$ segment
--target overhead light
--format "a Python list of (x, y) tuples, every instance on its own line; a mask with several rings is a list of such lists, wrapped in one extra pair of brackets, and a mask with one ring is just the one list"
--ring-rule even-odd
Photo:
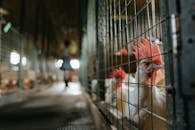
[(4, 33), (7, 33), (10, 29), (12, 25), (11, 22), (7, 22), (3, 28)]
[(71, 59), (70, 64), (73, 69), (79, 69), (80, 65), (80, 63), (78, 59)]
[(55, 63), (55, 67), (58, 68), (60, 68), (62, 66), (63, 60), (62, 59), (58, 59)]
[(20, 61), (20, 55), (16, 52), (14, 51), (10, 53), (10, 63), (14, 65), (17, 65)]
[[(10, 53), (10, 62), (12, 65), (16, 65), (20, 63), (20, 54), (15, 51), (14, 51)], [(22, 64), (24, 67), (27, 63), (27, 59), (24, 55), (24, 57), (22, 57)]]

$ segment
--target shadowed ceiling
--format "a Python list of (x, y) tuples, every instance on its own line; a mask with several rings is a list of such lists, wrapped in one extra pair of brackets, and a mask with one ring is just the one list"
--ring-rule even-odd
[[(48, 44), (56, 44), (56, 50), (62, 50), (65, 48), (64, 43), (64, 41), (69, 40), (77, 43), (78, 47), (79, 39), (79, 35), (80, 21), (79, 23), (80, 15), (80, 1), (78, 0), (10, 0), (2, 0), (2, 4), (3, 8), (7, 10), (8, 14), (3, 16), (7, 21), (11, 21), (13, 25), (13, 27), (17, 29), (22, 31), (23, 34), (27, 34), (31, 36), (35, 41), (40, 38), (38, 37), (43, 37), (50, 41)], [(40, 46), (35, 44), (41, 44), (37, 42), (37, 43), (34, 44), (39, 48), (39, 47)], [(54, 55), (59, 55), (58, 52), (53, 52), (57, 54)]]

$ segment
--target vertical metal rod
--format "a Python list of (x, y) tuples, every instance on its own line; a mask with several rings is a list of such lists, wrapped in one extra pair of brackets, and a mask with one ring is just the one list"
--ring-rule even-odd
[(134, 24), (135, 30), (135, 34), (136, 38), (137, 38), (139, 34), (137, 33), (139, 33), (138, 30), (138, 22), (137, 9), (137, 4), (136, 0), (134, 0), (134, 15), (135, 19), (133, 20), (135, 20)]
[[(114, 21), (114, 51), (115, 53), (118, 49), (118, 45), (117, 36), (117, 22), (116, 18), (117, 20), (116, 7), (116, 0), (114, 0), (113, 4), (114, 8), (114, 13), (113, 17)], [(116, 59), (116, 64), (117, 62), (117, 57)]]
[[(121, 1), (119, 0), (118, 3), (118, 19), (119, 17), (118, 22), (119, 20), (118, 24), (119, 40), (118, 38), (119, 42), (119, 48), (123, 48), (122, 36), (122, 32), (121, 17)], [(123, 105), (125, 101), (123, 99), (123, 94), (121, 90), (121, 100), (122, 112), (122, 116), (124, 116)], [(120, 64), (122, 65), (123, 60), (123, 56), (120, 56)], [(122, 119), (122, 130), (123, 128), (123, 117)], [(122, 68), (124, 67), (122, 66), (121, 66)]]
[(23, 36), (20, 32), (19, 35), (19, 42), (18, 40), (19, 44), (19, 48), (20, 60), (19, 65), (18, 78), (18, 84), (21, 89), (23, 86), (22, 82), (23, 78), (22, 80), (23, 76), (23, 71), (22, 64), (23, 50)]
[(105, 91), (104, 82), (105, 75), (104, 72), (105, 64), (103, 63), (104, 61), (104, 50), (103, 45), (104, 39), (102, 39), (105, 35), (103, 31), (106, 31), (103, 28), (105, 24), (105, 3), (103, 2), (106, 2), (102, 0), (101, 3), (99, 0), (98, 3), (98, 14), (99, 12), (98, 19), (98, 36), (97, 40), (99, 41), (97, 41), (98, 47), (98, 66), (99, 64), (98, 68), (102, 70), (99, 71), (99, 76), (100, 84), (99, 82), (100, 88), (100, 93), (99, 91), (100, 96), (100, 100), (104, 100), (105, 96), (104, 89)]
[[(125, 1), (125, 23), (124, 21), (125, 27), (125, 40), (126, 44), (125, 42), (126, 45), (130, 44), (131, 32), (130, 28), (129, 19), (131, 18), (131, 14), (129, 13), (128, 15), (128, 10), (127, 6), (128, 8), (127, 1)], [(130, 50), (131, 51), (129, 47), (127, 49), (129, 54)]]
[[(126, 33), (126, 42), (128, 54), (130, 54), (130, 47), (129, 49), (128, 45), (130, 41), (129, 37), (130, 33), (129, 35), (129, 30), (128, 15), (128, 5), (127, 0), (125, 0), (125, 27), (126, 31), (125, 29)], [(129, 92), (129, 84), (130, 82), (128, 77), (128, 95), (127, 93), (128, 97), (128, 101), (127, 102), (128, 106), (128, 110), (125, 111), (128, 111), (129, 116), (128, 114), (129, 118), (130, 116), (131, 111), (130, 107), (132, 107), (128, 104), (130, 104), (129, 97), (130, 97)], [(128, 55), (128, 70), (130, 73), (130, 66), (131, 68), (130, 64), (131, 60), (130, 62), (130, 55)]]
[(22, 64), (23, 50), (23, 38), (24, 24), (25, 10), (25, 5), (26, 1), (24, 0), (20, 0), (20, 29), (19, 33), (20, 31), (19, 38), (20, 36), (19, 41), (19, 46), (20, 60), (19, 64), (18, 79), (18, 84), (21, 89), (23, 86), (22, 81), (23, 75)]
[[(169, 10), (170, 12), (169, 5), (169, 1), (171, 0), (160, 0), (160, 7), (159, 5), (160, 11), (160, 17), (163, 18), (167, 18), (166, 21), (162, 22), (161, 27), (162, 28), (161, 32), (161, 36), (163, 44), (163, 52), (168, 54), (164, 55), (165, 67), (165, 71), (166, 85), (169, 85), (174, 86), (175, 83), (174, 74), (173, 60), (172, 53), (171, 34), (170, 21), (167, 16), (169, 16)], [(176, 116), (176, 98), (174, 93), (173, 95), (169, 96), (167, 96), (167, 103), (166, 101), (167, 109), (167, 118), (173, 121), (171, 125), (167, 125), (167, 128), (172, 130), (176, 130), (177, 125)]]
[[(111, 60), (111, 71), (114, 67), (114, 53), (113, 49), (114, 51), (113, 37), (113, 27), (112, 14), (113, 16), (112, 11), (113, 11), (112, 8), (112, 0), (109, 0), (109, 12), (110, 26), (110, 41), (111, 49), (110, 47), (111, 51), (111, 58), (110, 56)], [(112, 100), (112, 104), (113, 104), (115, 99), (116, 97), (113, 96), (115, 96), (114, 93), (114, 90), (112, 90), (112, 94), (114, 95), (112, 95), (114, 98), (113, 97), (114, 100)]]
[(120, 48), (122, 48), (123, 47), (122, 42), (122, 29), (121, 16), (121, 1), (119, 0), (118, 6), (119, 18), (119, 30), (118, 28), (119, 32), (119, 44), (120, 42), (119, 47)]
[(38, 47), (37, 46), (37, 41), (39, 29), (39, 25), (40, 15), (40, 8), (41, 8), (40, 4), (40, 0), (36, 2), (36, 6), (35, 15), (35, 23), (34, 30), (35, 28), (34, 33), (34, 40), (33, 38), (34, 42), (34, 46), (37, 50)]
[[(116, 18), (117, 18), (116, 11), (116, 0), (113, 0), (113, 11), (112, 18), (114, 22), (114, 40), (113, 45), (114, 43), (114, 48), (113, 52), (115, 52), (113, 54), (115, 55), (115, 59), (113, 60), (115, 60), (114, 64), (115, 62), (114, 67), (116, 67), (117, 63), (117, 55), (116, 57), (115, 53), (118, 49), (117, 43), (118, 45), (117, 40), (117, 31)], [(119, 130), (119, 127), (118, 118), (116, 124), (117, 122), (117, 127)], [(118, 96), (117, 98), (118, 94), (116, 94), (116, 99), (118, 100), (119, 97)], [(117, 118), (118, 116), (118, 110), (117, 112)], [(116, 93), (118, 93), (117, 90), (116, 88)]]
[(107, 18), (106, 14), (107, 16), (106, 11), (107, 7), (106, 6), (106, 0), (105, 1), (105, 3), (104, 8), (105, 6), (104, 13), (104, 26), (103, 30), (104, 30), (103, 42), (103, 46), (104, 52), (103, 50), (104, 56), (104, 77), (106, 77), (107, 71), (107, 23), (106, 18)]
[[(147, 15), (148, 25), (148, 29), (152, 28), (151, 27), (151, 20), (150, 15), (149, 4), (149, 0), (145, 0), (147, 1), (147, 8), (146, 6), (147, 11)], [(151, 113), (150, 116), (152, 123), (151, 122), (152, 127), (151, 125), (152, 129), (153, 130), (153, 114), (152, 116), (153, 110), (153, 102), (152, 98), (153, 100), (152, 96), (153, 98), (153, 94), (152, 92), (150, 96), (151, 100), (150, 106), (151, 108), (150, 109)], [(151, 30), (149, 30), (149, 38), (151, 44), (151, 36), (152, 38)], [(152, 49), (150, 45), (150, 52), (152, 55)], [(151, 93), (152, 91), (152, 86), (150, 89)], [(153, 66), (152, 67), (153, 69)]]
[[(110, 28), (109, 33), (109, 44), (110, 48), (109, 46), (110, 52), (110, 58), (109, 56), (110, 60), (110, 67), (109, 65), (110, 69), (110, 72), (113, 68), (113, 36), (112, 27), (113, 29), (112, 24), (112, 1), (110, 0), (108, 0), (109, 14), (109, 27), (110, 25), (109, 30)], [(112, 95), (110, 95), (114, 98), (112, 99), (116, 98), (114, 96), (114, 91), (112, 88)], [(112, 105), (114, 102), (114, 100), (112, 100)], [(112, 110), (114, 110), (113, 108)]]
[[(2, 14), (0, 13), (0, 64), (2, 60), (2, 57), (1, 54), (2, 52), (1, 52), (1, 48), (2, 47), (1, 44), (3, 43), (1, 42), (2, 41), (2, 29), (1, 29), (2, 28), (2, 22), (3, 22), (3, 19), (2, 19)], [(2, 9), (2, 0), (0, 0), (0, 9)], [(1, 73), (0, 73), (1, 74)], [(0, 76), (1, 76), (1, 75)], [(0, 82), (1, 82), (1, 81)]]
[[(99, 63), (98, 54), (99, 56), (98, 52), (99, 54), (98, 50), (99, 52), (98, 48), (99, 44), (98, 46), (98, 37), (99, 31), (98, 27), (99, 23), (99, 1), (94, 2), (96, 3), (95, 9), (96, 19), (95, 17), (96, 21), (96, 46), (97, 50), (96, 57), (97, 61), (96, 62), (96, 67), (95, 65), (96, 69), (96, 77), (98, 80), (98, 86), (99, 84), (99, 76), (100, 78), (99, 73)], [(97, 101), (101, 100), (100, 99), (99, 92), (100, 94), (99, 90), (101, 89), (97, 88), (96, 91), (97, 89)]]
[[(138, 1), (134, 0), (134, 17), (135, 17), (134, 21), (135, 19), (134, 23), (134, 27), (135, 31), (134, 29), (135, 33), (135, 37), (137, 38), (139, 34), (138, 33), (138, 24), (137, 11), (137, 2)], [(139, 105), (138, 106), (137, 110), (138, 108), (138, 122), (140, 125), (140, 117), (139, 112), (140, 114), (140, 109)], [(139, 70), (137, 70), (138, 72), (138, 85), (140, 85), (139, 80)], [(139, 86), (138, 89), (138, 96), (139, 98), (140, 92), (139, 88), (140, 88)], [(138, 97), (137, 103), (138, 104), (141, 104), (138, 102), (140, 102), (139, 99)], [(138, 53), (139, 55), (139, 50)], [(138, 45), (137, 46), (138, 48)]]
[[(1, 43), (2, 39), (2, 33), (0, 28), (0, 63), (1, 63), (2, 59), (2, 54), (1, 56), (2, 51), (1, 53), (1, 49), (2, 45), (1, 47), (2, 41)], [(1, 29), (2, 27), (2, 22), (1, 24), (2, 20), (2, 17), (0, 13), (0, 27)]]
[[(106, 7), (107, 1), (104, 1), (104, 5), (103, 8), (104, 6), (103, 13), (103, 51), (104, 55), (103, 53), (104, 61), (104, 68), (103, 69), (104, 73), (104, 77), (105, 79), (107, 72), (107, 68), (106, 70), (107, 66), (107, 52), (106, 54), (107, 50), (107, 20), (106, 22), (107, 18), (107, 11), (106, 13), (107, 9), (107, 5)], [(104, 96), (105, 94), (105, 88), (104, 90)], [(104, 81), (104, 79), (101, 80)]]
[[(109, 2), (110, 1), (106, 0), (106, 64), (107, 62), (106, 70), (107, 68), (106, 74), (108, 74), (110, 70), (110, 53), (109, 55), (110, 50), (109, 35)], [(107, 78), (107, 75), (106, 76)]]
[(112, 16), (112, 1), (110, 0), (109, 7), (110, 5), (110, 37), (111, 51), (111, 69), (115, 68), (113, 66), (113, 59), (114, 51), (113, 53), (114, 48), (113, 41), (113, 29)]
[(140, 24), (139, 27), (140, 25), (140, 31), (139, 29), (140, 33), (140, 36), (142, 36), (143, 31), (142, 27), (143, 29), (143, 12), (141, 12), (139, 16), (139, 20)]
[(155, 32), (156, 27), (153, 26), (156, 24), (156, 19), (155, 6), (155, 0), (153, 0), (151, 1), (152, 15), (152, 26), (153, 28), (152, 33), (154, 36)]

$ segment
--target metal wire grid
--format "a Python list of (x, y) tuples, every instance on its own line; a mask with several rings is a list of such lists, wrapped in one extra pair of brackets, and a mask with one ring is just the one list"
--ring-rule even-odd
[(15, 32), (11, 30), (12, 31), (10, 31), (7, 33), (3, 33), (1, 36), (2, 43), (1, 48), (1, 62), (5, 62), (3, 61), (9, 62), (9, 53), (10, 55), (9, 51), (10, 52), (13, 50), (19, 51), (19, 35), (20, 37), (19, 33), (15, 33)]
[(1, 47), (0, 51), (1, 49), (0, 56), (0, 63), (1, 67), (0, 68), (0, 72), (2, 76), (2, 78), (5, 78), (9, 80), (10, 79), (14, 79), (16, 80), (18, 76), (18, 73), (13, 69), (17, 69), (18, 71), (18, 67), (16, 66), (11, 66), (10, 63), (10, 56), (11, 52), (18, 52), (19, 54), (20, 37), (21, 35), (17, 32), (15, 30), (11, 30), (6, 33), (1, 33)]
[[(97, 31), (98, 35), (97, 39), (98, 43), (97, 42), (98, 46), (102, 46), (105, 48), (102, 50), (98, 50), (98, 53), (104, 53), (104, 60), (98, 60), (102, 66), (99, 66), (98, 71), (99, 75), (98, 79), (100, 86), (105, 82), (105, 78), (107, 78), (109, 72), (116, 68), (120, 67), (124, 68), (127, 73), (135, 73), (135, 64), (138, 62), (129, 55), (125, 57), (123, 56), (116, 56), (115, 54), (120, 48), (124, 47), (128, 50), (128, 54), (131, 54), (130, 44), (134, 43), (135, 39), (139, 40), (141, 36), (142, 37), (146, 37), (153, 41), (157, 39), (161, 41), (160, 50), (161, 48), (161, 54), (165, 59), (166, 69), (172, 69), (166, 66), (170, 65), (167, 60), (167, 57), (171, 48), (162, 42), (163, 41), (169, 42), (168, 33), (161, 30), (167, 30), (161, 27), (167, 28), (167, 24), (168, 19), (166, 14), (162, 15), (162, 11), (160, 15), (160, 1), (156, 0), (109, 0), (103, 1), (99, 0), (97, 4), (98, 4), (97, 15), (97, 27), (98, 25)], [(115, 111), (117, 106), (115, 101), (120, 99), (121, 103), (121, 108), (123, 103), (133, 106), (130, 102), (124, 100), (123, 95), (121, 90), (120, 95), (116, 94), (118, 90), (112, 89), (109, 96), (113, 97), (110, 102), (106, 104), (105, 108), (110, 108), (111, 112), (107, 112), (106, 116), (113, 118), (110, 114), (114, 113), (117, 118), (113, 119), (114, 124), (119, 128), (117, 129), (123, 129), (123, 118), (119, 119), (120, 115), (122, 118), (125, 113), (123, 108), (121, 112)], [(168, 125), (171, 123), (164, 117), (162, 117), (154, 113), (153, 110), (144, 109), (144, 111), (150, 115), (150, 119), (157, 118)], [(169, 72), (166, 75), (166, 83), (169, 84), (171, 79), (171, 70), (164, 70)], [(100, 93), (106, 93), (104, 89), (99, 89)], [(127, 80), (126, 84), (130, 85), (134, 84)], [(138, 96), (140, 93), (139, 88), (138, 90)], [(173, 119), (173, 117), (169, 117), (169, 119)], [(151, 126), (153, 126), (153, 122), (151, 122)], [(170, 108), (174, 107), (169, 105)], [(139, 106), (138, 107), (138, 114), (139, 112)], [(139, 99), (137, 103), (139, 104)], [(151, 101), (151, 106), (153, 105)], [(115, 106), (115, 108), (112, 107)]]
[(97, 5), (96, 6), (98, 7), (96, 12), (98, 15), (96, 17), (98, 22), (97, 25), (97, 62), (96, 73), (99, 86), (102, 86), (98, 89), (97, 90), (97, 94), (99, 98), (100, 99), (104, 99), (104, 90), (105, 92), (104, 84), (105, 72), (98, 68), (105, 68), (105, 55), (104, 55), (106, 51), (105, 48), (106, 39), (105, 35), (107, 35), (106, 30), (107, 29), (106, 26), (106, 1), (102, 0), (98, 0), (100, 1), (97, 1)]
[(84, 115), (85, 116), (78, 119), (76, 119), (76, 120), (71, 122), (67, 124), (64, 124), (66, 125), (59, 128), (56, 129), (59, 130), (95, 130), (95, 126), (94, 123), (93, 123), (91, 118), (89, 117), (87, 117)]
[(95, 130), (94, 127), (95, 126), (89, 125), (82, 125), (78, 124), (80, 125), (69, 125), (65, 127), (59, 128), (56, 130)]
[[(58, 79), (61, 75), (60, 71), (55, 65), (55, 59), (50, 59), (45, 56), (39, 49), (35, 47), (33, 41), (34, 43), (32, 36), (28, 35), (29, 34), (21, 35), (18, 30), (13, 27), (11, 27), (9, 31), (6, 33), (1, 31), (0, 36), (0, 70), (1, 80), (0, 89), (6, 89), (8, 85), (7, 86), (8, 83), (11, 88), (11, 86), (15, 88), (18, 87), (22, 88), (23, 84), (23, 79), (25, 78), (29, 80), (30, 78), (32, 85), (35, 83), (36, 75), (42, 77), (38, 80), (43, 79), (43, 81), (37, 81), (37, 83), (41, 82), (42, 83), (47, 83), (52, 81), (48, 78), (53, 78), (55, 75)], [(11, 52), (16, 52), (21, 57), (25, 57), (26, 61), (19, 60), (15, 65), (10, 63), (11, 57)], [(6, 21), (2, 16), (1, 21)], [(18, 61), (17, 56), (15, 59), (11, 59), (16, 61)], [(4, 24), (0, 23), (3, 28)], [(38, 42), (45, 42), (43, 41), (35, 41)], [(50, 80), (46, 81), (48, 79)], [(41, 52), (41, 57), (40, 55)]]

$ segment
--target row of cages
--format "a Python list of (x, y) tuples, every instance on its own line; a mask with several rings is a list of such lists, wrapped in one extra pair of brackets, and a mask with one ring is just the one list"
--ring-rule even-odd
[[(170, 18), (169, 9), (172, 7), (167, 4), (171, 1), (155, 0), (97, 0), (96, 3), (96, 29), (97, 42), (96, 63), (94, 69), (95, 72), (94, 77), (89, 79), (89, 87), (88, 91), (102, 113), (117, 130), (122, 129), (132, 130), (136, 129), (145, 130), (156, 130), (179, 129), (190, 129), (189, 125), (190, 119), (184, 111), (184, 100), (180, 97), (179, 99), (180, 93), (174, 89), (175, 82), (180, 82), (174, 79), (175, 74), (173, 65), (174, 59), (174, 46), (174, 39), (181, 38), (178, 34), (180, 27), (177, 22), (178, 16), (172, 16)], [(171, 23), (174, 27), (171, 31)], [(175, 4), (179, 3), (171, 2)], [(175, 9), (174, 4), (173, 7)]]
[(37, 85), (42, 85), (51, 83), (55, 81), (62, 80), (63, 80), (63, 71), (59, 70), (63, 62), (63, 60), (57, 59), (52, 58), (41, 55), (41, 52), (34, 47), (33, 40), (32, 38), (26, 35), (21, 35), (21, 33), (13, 27), (12, 27), (8, 30), (10, 31), (5, 32), (1, 30), (0, 39), (0, 95), (2, 95), (8, 91), (11, 90), (17, 90), (18, 88), (26, 90), (34, 88)]

